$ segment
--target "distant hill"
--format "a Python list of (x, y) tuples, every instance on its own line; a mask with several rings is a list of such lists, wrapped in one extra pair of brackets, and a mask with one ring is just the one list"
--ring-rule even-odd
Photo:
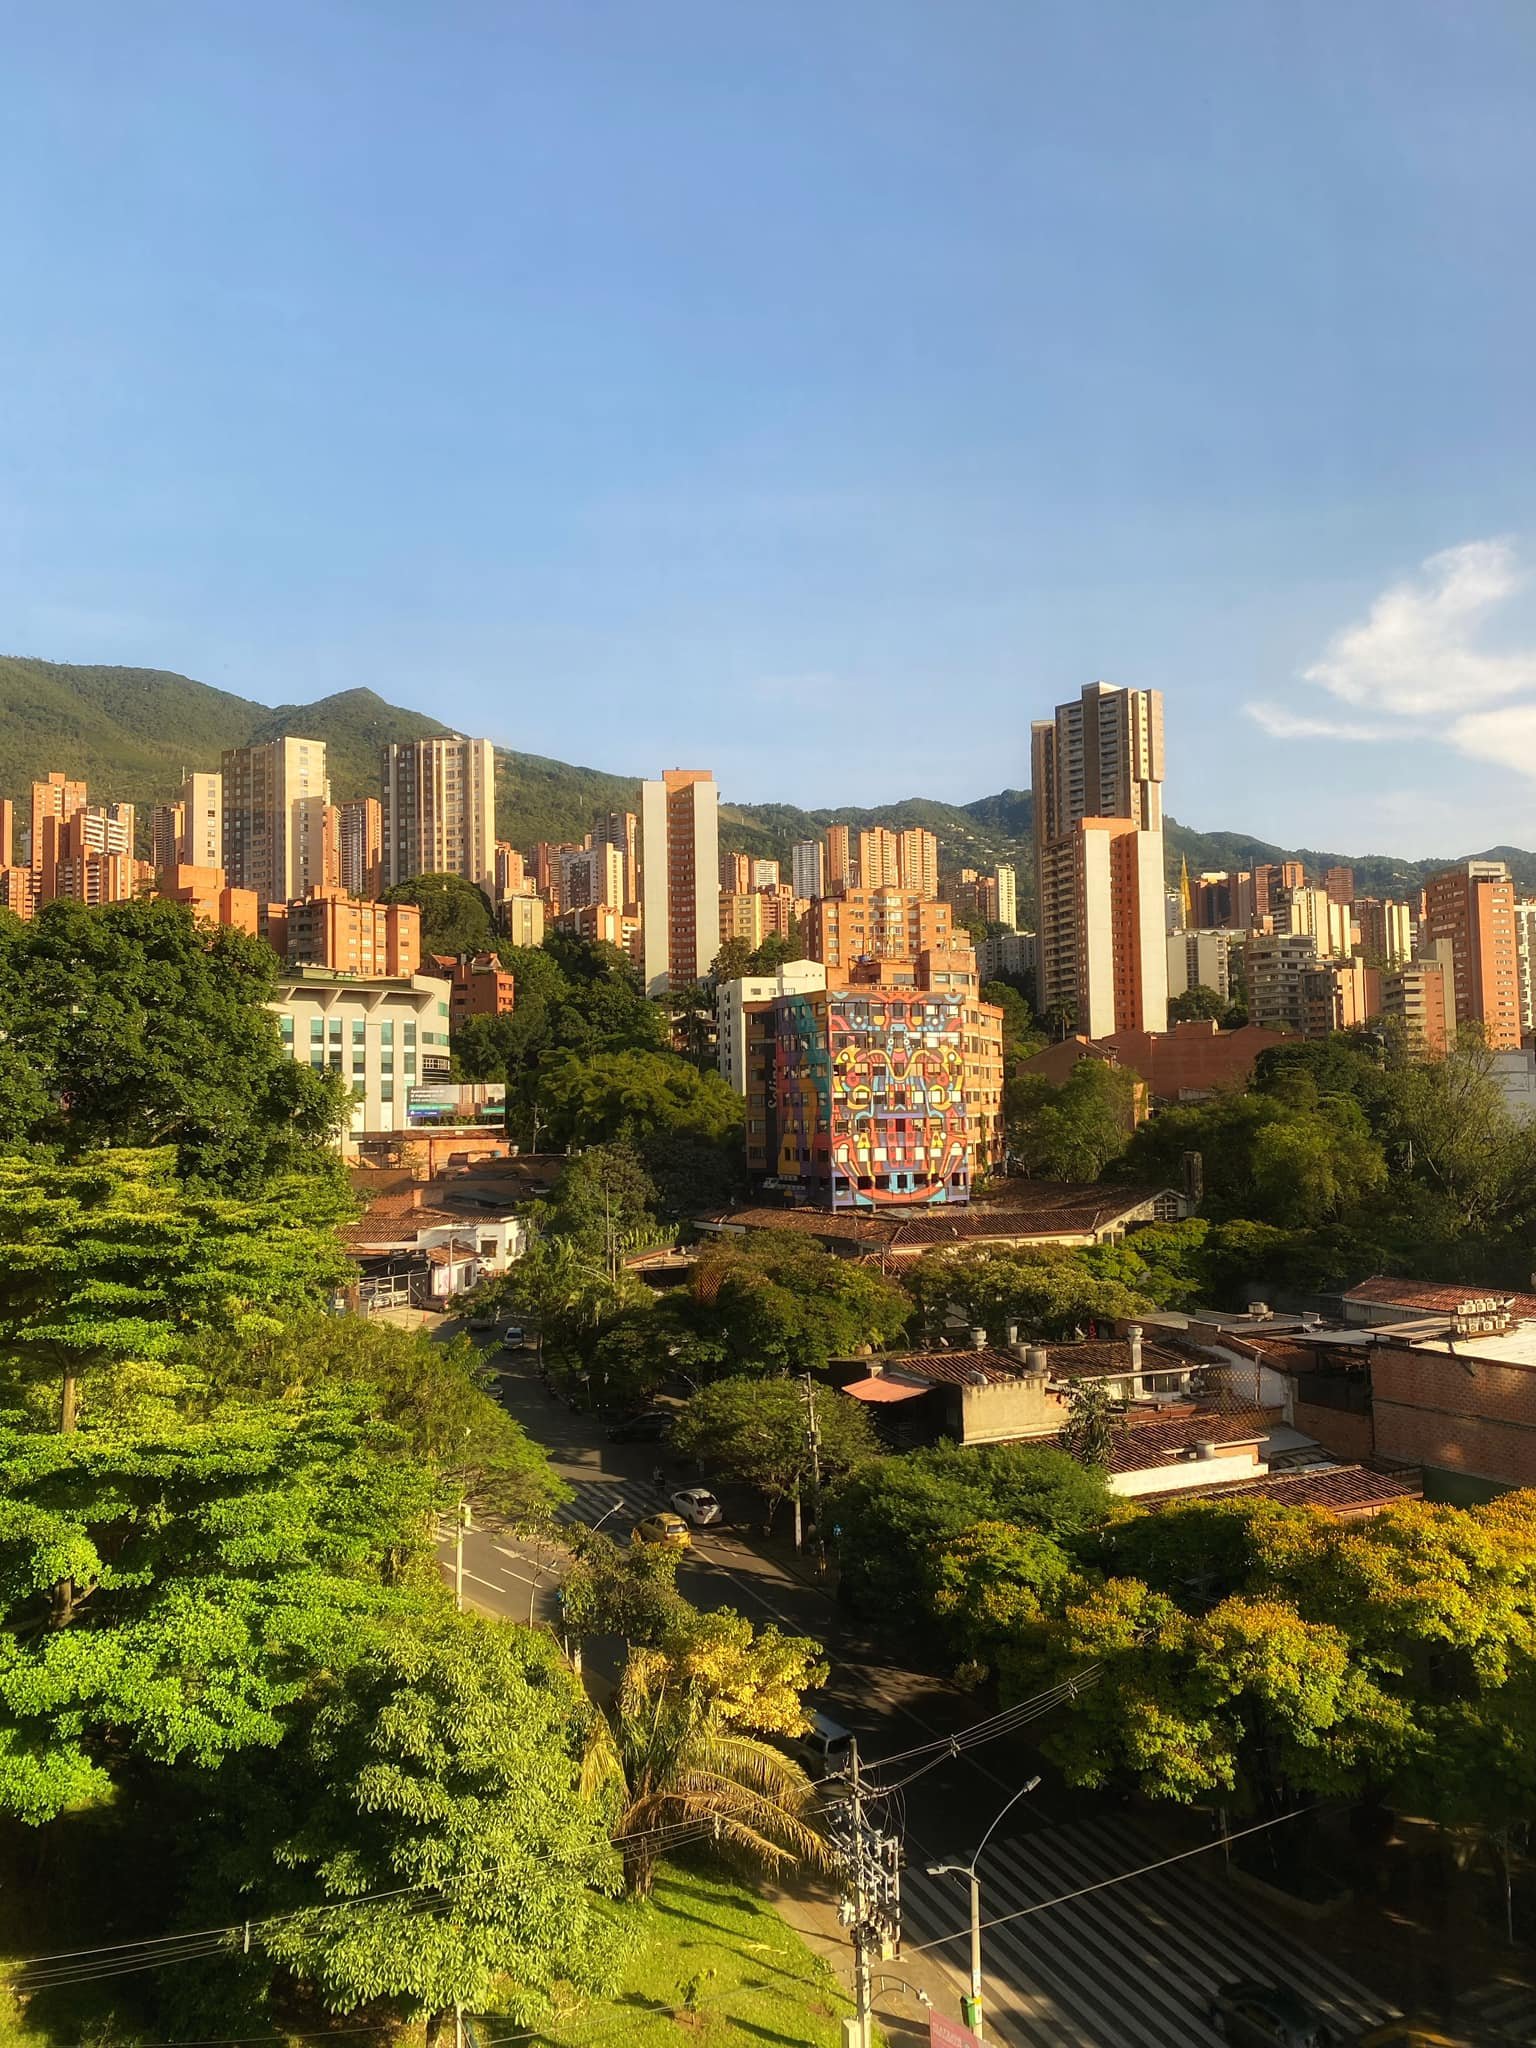
[[(170, 671), (68, 664), (0, 655), (0, 794), (23, 798), (29, 781), (55, 768), (86, 778), (94, 795), (148, 805), (172, 795), (185, 768), (215, 769), (222, 749), (288, 734), (325, 741), (335, 800), (377, 792), (379, 745), (453, 730), (425, 714), (393, 706), (367, 688), (346, 690), (305, 705), (266, 706)], [(944, 868), (1013, 863), (1018, 871), (1021, 915), (1033, 907), (1032, 802), (1030, 792), (1011, 789), (958, 806), (913, 796), (876, 808), (803, 809), (775, 803), (721, 804), (721, 839), (725, 849), (785, 858), (795, 840), (819, 836), (829, 824), (922, 826), (936, 833)], [(506, 749), (497, 749), (498, 834), (527, 849), (537, 840), (580, 840), (597, 811), (638, 808), (640, 779)], [(1191, 872), (1300, 858), (1314, 875), (1331, 865), (1351, 865), (1360, 894), (1409, 896), (1447, 862), (1285, 848), (1235, 832), (1198, 832), (1169, 818), (1166, 833), (1170, 885), (1187, 855)], [(1536, 895), (1536, 852), (1497, 846), (1481, 857), (1506, 859), (1522, 892)]]

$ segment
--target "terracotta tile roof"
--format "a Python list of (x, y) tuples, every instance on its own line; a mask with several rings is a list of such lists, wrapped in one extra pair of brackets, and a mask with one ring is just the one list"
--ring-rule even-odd
[(845, 1385), (841, 1391), (854, 1398), (876, 1404), (890, 1404), (922, 1397), (930, 1391), (928, 1386), (911, 1385), (885, 1375), (879, 1375)]
[(1121, 1217), (1153, 1200), (1164, 1189), (1009, 1180), (994, 1194), (967, 1205), (939, 1205), (916, 1211), (832, 1211), (816, 1208), (782, 1208), (758, 1205), (712, 1212), (697, 1219), (702, 1225), (750, 1229), (788, 1229), (815, 1236), (899, 1251), (970, 1242), (1081, 1235), (1110, 1227)]
[(1409, 1311), (1454, 1314), (1465, 1302), (1493, 1297), (1509, 1303), (1516, 1319), (1536, 1319), (1536, 1295), (1492, 1287), (1432, 1282), (1377, 1275), (1349, 1290), (1343, 1298), (1348, 1301), (1399, 1307)]
[(889, 1370), (938, 1382), (960, 1385), (998, 1384), (1018, 1379), (1024, 1369), (1021, 1361), (1010, 1353), (989, 1348), (979, 1350), (955, 1348), (922, 1353), (893, 1356), (881, 1361)]
[(1296, 1337), (1287, 1335), (1273, 1339), (1221, 1337), (1222, 1346), (1259, 1360), (1279, 1371), (1288, 1373), (1316, 1371), (1321, 1362), (1318, 1352)]
[(384, 1197), (370, 1205), (363, 1217), (343, 1226), (340, 1233), (344, 1242), (351, 1245), (414, 1243), (420, 1230), (449, 1226), (473, 1228), (472, 1222), (461, 1213), (426, 1207), (417, 1207), (393, 1197)]
[[(1231, 1446), (1263, 1443), (1274, 1425), (1262, 1410), (1252, 1409), (1229, 1413), (1201, 1412), (1177, 1420), (1140, 1423), (1133, 1419), (1113, 1435), (1107, 1468), (1113, 1473), (1155, 1470), (1178, 1461), (1196, 1442), (1205, 1441)], [(1043, 1445), (1060, 1448), (1059, 1434), (1034, 1440)], [(1194, 1489), (1202, 1494), (1213, 1489)]]
[[(1048, 1370), (1053, 1378), (1074, 1378), (1128, 1374), (1131, 1369), (1131, 1348), (1127, 1339), (1047, 1344)], [(1191, 1367), (1191, 1359), (1162, 1346), (1143, 1342), (1141, 1352), (1141, 1373), (1187, 1373)]]
[(1273, 1473), (1260, 1479), (1179, 1490), (1175, 1495), (1148, 1500), (1146, 1505), (1159, 1509), (1185, 1500), (1245, 1497), (1270, 1499), (1284, 1505), (1325, 1509), (1340, 1513), (1361, 1512), (1422, 1498), (1422, 1481), (1417, 1477), (1372, 1472), (1355, 1464), (1321, 1470), (1300, 1470), (1290, 1473)]

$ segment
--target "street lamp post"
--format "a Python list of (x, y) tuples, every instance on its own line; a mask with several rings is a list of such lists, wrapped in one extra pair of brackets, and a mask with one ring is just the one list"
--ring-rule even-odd
[(457, 1611), (462, 1612), (464, 1603), (463, 1590), (464, 1567), (463, 1560), (463, 1541), (465, 1532), (473, 1527), (470, 1504), (466, 1502), (460, 1502), (455, 1534), (455, 1591)]
[[(556, 1560), (552, 1558), (545, 1563), (539, 1566), (530, 1582), (528, 1625), (534, 1626), (536, 1594), (539, 1582), (545, 1572), (551, 1569)], [(591, 1527), (592, 1532), (601, 1527), (602, 1523), (625, 1508), (626, 1504), (621, 1498), (613, 1504)]]
[(979, 2038), (983, 2038), (983, 2017), (980, 1889), (977, 1865), (988, 1841), (1006, 1815), (1018, 1801), (1036, 1789), (1041, 1781), (1036, 1775), (1017, 1790), (998, 1813), (969, 1861), (965, 1863), (951, 1862), (926, 1866), (929, 1876), (953, 1874), (965, 1877), (968, 1881), (970, 1909), (970, 1995), (964, 2002), (963, 2021)]

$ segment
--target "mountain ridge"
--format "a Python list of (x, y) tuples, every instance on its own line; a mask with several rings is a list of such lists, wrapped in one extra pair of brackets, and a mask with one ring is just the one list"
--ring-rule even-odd
[[(378, 749), (383, 742), (448, 733), (456, 729), (422, 713), (395, 706), (362, 685), (305, 704), (264, 705), (172, 671), (113, 665), (63, 664), (34, 657), (0, 656), (0, 794), (21, 799), (30, 780), (55, 768), (85, 778), (96, 795), (147, 804), (171, 797), (185, 768), (213, 768), (222, 749), (291, 733), (325, 741), (335, 800), (376, 793)], [(725, 849), (784, 857), (794, 840), (818, 835), (830, 824), (924, 826), (938, 836), (943, 865), (987, 867), (1006, 860), (1018, 868), (1022, 911), (1033, 896), (1032, 799), (1028, 790), (1005, 789), (958, 806), (915, 795), (884, 805), (808, 809), (785, 803), (721, 802), (721, 841)], [(641, 779), (497, 746), (498, 834), (526, 848), (538, 840), (581, 839), (596, 811), (637, 807)], [(1185, 857), (1192, 871), (1302, 858), (1312, 873), (1336, 864), (1353, 867), (1360, 894), (1414, 894), (1427, 876), (1455, 862), (1287, 848), (1235, 831), (1201, 832), (1168, 817), (1164, 825), (1171, 882)], [(1536, 852), (1502, 846), (1462, 857), (1506, 858), (1521, 890), (1536, 893)]]

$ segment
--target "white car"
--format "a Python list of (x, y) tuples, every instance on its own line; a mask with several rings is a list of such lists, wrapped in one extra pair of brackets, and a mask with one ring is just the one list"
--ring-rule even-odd
[(722, 1512), (719, 1502), (709, 1490), (701, 1487), (681, 1489), (670, 1495), (669, 1506), (693, 1527), (703, 1527), (722, 1521)]

